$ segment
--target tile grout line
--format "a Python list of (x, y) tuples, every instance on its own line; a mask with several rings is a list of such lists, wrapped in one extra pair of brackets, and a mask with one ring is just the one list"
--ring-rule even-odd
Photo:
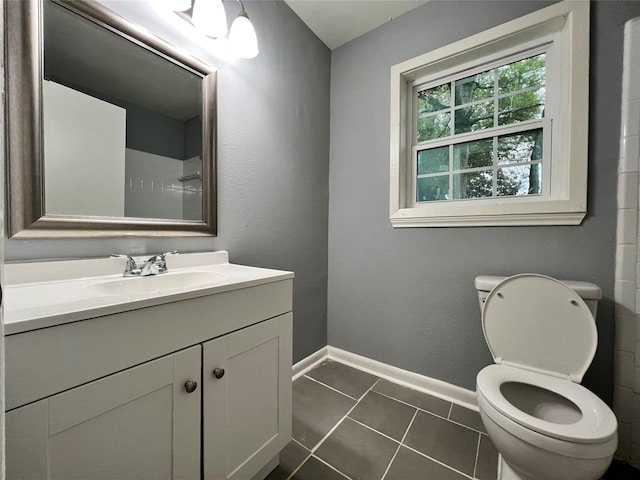
[(329, 463), (317, 456), (313, 454), (309, 456), (319, 461), (333, 470), (348, 480), (353, 480), (345, 474)]
[[(306, 375), (303, 375), (303, 377), (313, 381), (340, 394), (349, 398), (356, 401), (359, 401), (359, 399), (351, 396), (337, 389), (318, 380), (313, 378)], [(365, 392), (366, 393), (369, 391)]]
[(447, 468), (469, 479), (473, 480), (473, 477), (451, 466), (444, 463), (440, 460), (438, 460), (423, 453), (408, 445), (403, 443), (402, 446), (421, 456), (426, 458)]
[[(481, 435), (487, 435), (487, 433), (474, 428), (443, 416), (425, 409), (417, 406), (398, 399), (387, 394), (374, 390), (374, 392), (408, 406), (418, 409), (418, 410), (429, 414), (457, 425), (461, 426)], [(454, 404), (451, 401), (451, 405), (450, 410)], [(465, 406), (460, 408), (466, 408)]]
[(448, 420), (447, 418), (443, 416), (412, 404), (402, 400), (396, 398), (388, 394), (374, 390), (374, 392), (379, 394), (403, 404), (407, 405), (427, 413), (429, 413), (443, 419)]
[(304, 459), (294, 470), (287, 478), (287, 480), (290, 480), (312, 456), (312, 455), (310, 452), (308, 456), (307, 454)]
[(451, 416), (453, 407), (453, 402), (451, 402), (450, 408), (447, 416), (447, 420), (451, 420)]
[(306, 450), (308, 450), (305, 446), (294, 438), (292, 436), (291, 440)]
[(398, 440), (384, 433), (379, 431), (372, 427), (358, 420), (348, 416), (349, 420), (350, 420), (384, 437), (396, 443), (400, 443)]
[[(339, 421), (331, 428), (311, 450), (311, 454), (315, 454), (316, 451), (322, 444), (343, 422), (348, 416), (356, 407), (360, 401), (356, 400), (355, 404), (351, 407)], [(377, 382), (377, 380), (365, 393), (365, 394), (369, 392)]]
[(474, 468), (473, 477), (476, 478), (477, 469), (479, 456), (479, 452), (481, 439), (481, 435), (479, 435), (478, 438), (476, 453), (474, 465)]
[(408, 425), (406, 430), (396, 449), (396, 450), (387, 467), (383, 475), (381, 480), (385, 480), (384, 479), (388, 472), (399, 451), (402, 446), (405, 439), (417, 415), (418, 411), (417, 408), (412, 418)]

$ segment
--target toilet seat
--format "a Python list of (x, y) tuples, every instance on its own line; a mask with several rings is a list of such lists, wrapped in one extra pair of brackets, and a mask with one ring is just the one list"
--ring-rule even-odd
[(522, 274), (510, 277), (497, 284), (487, 296), (482, 313), (482, 325), (485, 338), (495, 362), (499, 364), (511, 365), (580, 383), (595, 354), (597, 343), (597, 331), (594, 318), (584, 300), (573, 290), (563, 283), (550, 277), (536, 274)]
[[(516, 367), (504, 365), (490, 365), (482, 370), (477, 377), (477, 390), (491, 406), (503, 415), (522, 426), (546, 436), (571, 442), (585, 444), (606, 442), (616, 436), (617, 422), (614, 414), (605, 403), (587, 389), (568, 380), (529, 371)], [(577, 422), (569, 424), (556, 423), (543, 420), (530, 415), (514, 406), (502, 393), (501, 386), (509, 382), (515, 382), (529, 385), (553, 392), (570, 401), (580, 410), (582, 417)]]

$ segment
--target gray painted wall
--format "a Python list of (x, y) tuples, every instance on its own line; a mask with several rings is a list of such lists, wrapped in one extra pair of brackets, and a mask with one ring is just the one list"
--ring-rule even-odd
[[(160, 239), (50, 240), (5, 240), (6, 261), (106, 256), (113, 252), (148, 254), (176, 249), (183, 252), (229, 249), (232, 262), (295, 271), (294, 287), (294, 362), (326, 345), (327, 254), (330, 52), (283, 2), (270, 0), (245, 2), (247, 11), (257, 31), (261, 53), (256, 59), (226, 61), (212, 53), (210, 48), (165, 22), (151, 6), (142, 2), (125, 2), (113, 0), (104, 2), (146, 28), (218, 68), (218, 224), (219, 236), (215, 238)], [(226, 2), (229, 20), (234, 19), (239, 10), (238, 2)]]
[(594, 2), (591, 13), (590, 119), (588, 215), (581, 226), (541, 227), (436, 228), (393, 229), (388, 219), (389, 175), (389, 81), (390, 66), (546, 6), (544, 2), (510, 1), (488, 2), (432, 1), (333, 51), (332, 57), (328, 323), (328, 344), (387, 363), (474, 390), (476, 373), (492, 360), (482, 334), (479, 309), (473, 281), (477, 274), (504, 275), (525, 272), (537, 272), (561, 278), (587, 280), (602, 286), (604, 297), (598, 314), (599, 348), (584, 383), (610, 404), (612, 392), (614, 325), (614, 266), (616, 215), (616, 177), (619, 135), (623, 33), (624, 20), (640, 15), (640, 2)]

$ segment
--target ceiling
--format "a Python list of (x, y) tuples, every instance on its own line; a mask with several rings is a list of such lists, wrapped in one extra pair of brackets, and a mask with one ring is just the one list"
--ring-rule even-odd
[(183, 122), (202, 114), (202, 78), (196, 74), (110, 31), (101, 27), (53, 2), (44, 2), (44, 78), (123, 107), (128, 103), (162, 114)]
[(424, 3), (429, 0), (284, 0), (292, 9), (321, 40), (332, 50), (359, 36)]

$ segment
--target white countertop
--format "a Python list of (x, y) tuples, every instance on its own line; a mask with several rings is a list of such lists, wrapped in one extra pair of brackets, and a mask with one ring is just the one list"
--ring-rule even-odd
[[(4, 310), (5, 336), (96, 317), (214, 294), (294, 278), (292, 272), (229, 264), (227, 251), (191, 254), (182, 254), (167, 256), (168, 273), (146, 277), (122, 277), (126, 259), (120, 258), (5, 264)], [(195, 283), (190, 285), (181, 285), (182, 278)]]

